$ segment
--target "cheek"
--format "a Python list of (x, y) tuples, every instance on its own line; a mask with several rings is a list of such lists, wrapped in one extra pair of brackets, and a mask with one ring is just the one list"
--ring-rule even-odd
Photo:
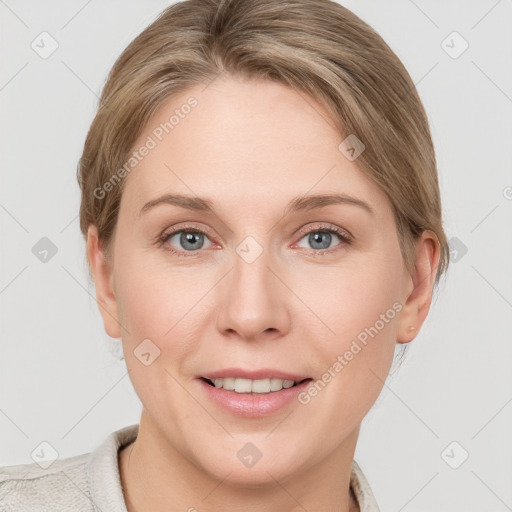
[[(122, 339), (126, 365), (133, 385), (142, 403), (154, 415), (169, 415), (170, 402), (162, 402), (162, 397), (176, 396), (180, 388), (173, 377), (177, 378), (179, 368), (187, 354), (190, 334), (185, 330), (190, 328), (189, 318), (186, 314), (187, 305), (179, 288), (184, 285), (175, 273), (164, 274), (153, 266), (148, 266), (141, 258), (138, 262), (133, 258), (127, 258), (119, 272), (118, 299), (118, 309), (121, 320), (126, 329)], [(193, 313), (190, 318), (194, 319)]]
[[(331, 268), (322, 276), (320, 283), (316, 278), (313, 282), (317, 283), (315, 295), (319, 296), (320, 289), (324, 300), (316, 299), (318, 305), (326, 324), (330, 326), (335, 333), (334, 337), (341, 340), (346, 340), (356, 336), (367, 327), (373, 326), (380, 316), (390, 309), (400, 296), (400, 268), (395, 259), (389, 259), (373, 253), (369, 253), (345, 260), (338, 268)], [(391, 310), (385, 330), (389, 331), (390, 324), (394, 324), (395, 310)]]
[(396, 341), (397, 321), (402, 305), (398, 302), (401, 274), (401, 268), (396, 258), (386, 258), (369, 253), (363, 257), (359, 256), (353, 263), (347, 261), (344, 268), (333, 269), (318, 282), (319, 288), (323, 288), (323, 301), (317, 298), (315, 307), (324, 323), (330, 329), (321, 329), (328, 333), (323, 337), (323, 342), (316, 345), (318, 360), (322, 362), (323, 368), (318, 368), (321, 375), (336, 364), (336, 368), (330, 370), (338, 375), (344, 374), (343, 379), (336, 379), (340, 386), (358, 386), (362, 395), (366, 386), (368, 396), (377, 394), (382, 384), (376, 376), (385, 379), (393, 358)]
[(329, 438), (335, 443), (359, 424), (370, 409), (380, 393), (392, 362), (396, 340), (395, 327), (400, 305), (397, 301), (396, 270), (392, 266), (380, 265), (377, 259), (369, 256), (364, 263), (360, 257), (358, 264), (350, 268), (348, 264), (342, 269), (332, 269), (330, 276), (325, 275), (315, 282), (323, 289), (323, 302), (318, 292), (310, 295), (315, 309), (329, 330), (317, 322), (308, 335), (315, 341), (307, 348), (308, 360), (314, 361), (316, 381), (301, 398), (301, 402), (315, 419), (318, 429), (327, 428), (331, 433)]
[(120, 231), (115, 253), (121, 255), (116, 258), (115, 265), (116, 297), (119, 313), (123, 318), (126, 326), (131, 336), (135, 332), (140, 335), (147, 336), (157, 333), (160, 335), (170, 327), (163, 324), (169, 314), (169, 324), (176, 304), (181, 293), (181, 283), (179, 273), (171, 269), (165, 270), (161, 264), (155, 264), (154, 258), (155, 248), (145, 250), (136, 246), (141, 242), (121, 236), (121, 229)]
[(143, 340), (148, 339), (155, 343), (161, 352), (161, 361), (172, 356), (173, 366), (179, 365), (186, 353), (193, 349), (197, 340), (197, 330), (205, 313), (204, 309), (208, 303), (204, 298), (208, 274), (201, 278), (178, 266), (171, 267), (161, 263), (157, 265), (153, 262), (148, 264), (149, 258), (144, 258), (142, 253), (137, 257), (133, 256), (124, 260), (117, 277), (119, 281), (117, 302), (120, 318), (127, 331), (122, 337), (127, 350), (134, 351)]
[(153, 286), (153, 280), (138, 267), (136, 271), (130, 271), (126, 266), (127, 272), (119, 275), (121, 283), (118, 287), (119, 293), (117, 300), (120, 317), (122, 317), (123, 324), (128, 331), (127, 335), (129, 338), (154, 336), (162, 331), (164, 327), (158, 323), (158, 319), (162, 317), (163, 311), (166, 306), (166, 302), (161, 295), (159, 289)]

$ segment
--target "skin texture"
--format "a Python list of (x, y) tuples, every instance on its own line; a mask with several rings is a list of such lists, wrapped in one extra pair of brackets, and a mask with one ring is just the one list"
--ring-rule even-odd
[[(351, 512), (358, 509), (349, 492), (350, 471), (361, 422), (377, 398), (390, 369), (396, 342), (407, 343), (415, 337), (428, 313), (439, 255), (438, 239), (429, 231), (417, 242), (415, 275), (406, 272), (400, 250), (390, 201), (372, 181), (337, 149), (342, 138), (322, 106), (315, 100), (277, 83), (223, 75), (206, 88), (198, 85), (168, 100), (153, 116), (134, 147), (139, 148), (155, 128), (193, 95), (199, 103), (126, 177), (114, 241), (112, 261), (104, 261), (95, 225), (89, 226), (87, 250), (105, 329), (112, 338), (122, 338), (126, 363), (133, 385), (143, 405), (137, 441), (120, 452), (120, 471), (129, 512), (149, 510), (153, 512), (195, 510), (209, 512), (222, 510), (278, 512), (304, 510)], [(196, 376), (232, 366), (250, 369), (271, 367), (319, 379), (365, 327), (372, 326), (396, 302), (403, 307), (306, 406), (296, 402), (265, 418), (247, 419), (223, 411), (206, 396)], [(336, 205), (283, 215), (288, 202), (298, 195), (343, 192), (369, 203), (376, 214), (372, 216), (356, 205)], [(170, 192), (208, 198), (216, 205), (214, 214), (161, 204), (139, 216), (144, 203)], [(172, 228), (183, 229), (185, 224), (206, 232), (188, 252), (175, 234), (160, 246), (156, 240)], [(160, 356), (147, 367), (134, 355), (134, 350), (147, 337), (160, 349)], [(264, 249), (256, 260), (248, 264), (235, 249), (249, 235)], [(323, 246), (307, 234), (321, 232), (325, 226), (337, 226), (354, 236), (350, 245), (333, 233)], [(236, 454), (248, 441), (257, 446), (263, 456), (252, 468), (243, 466)], [(170, 246), (186, 257), (166, 251)]]

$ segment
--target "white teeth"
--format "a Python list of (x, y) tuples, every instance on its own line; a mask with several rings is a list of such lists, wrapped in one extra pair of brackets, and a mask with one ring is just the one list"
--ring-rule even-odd
[(238, 393), (250, 393), (252, 390), (252, 384), (251, 380), (247, 379), (239, 379), (237, 378), (235, 382), (235, 388), (234, 390)]
[(293, 380), (284, 380), (275, 378), (269, 379), (252, 380), (243, 378), (217, 378), (213, 380), (215, 387), (219, 387), (239, 393), (268, 393), (292, 387), (295, 383)]
[(216, 379), (216, 382), (220, 380), (220, 384), (216, 387), (222, 387), (227, 390), (235, 390), (235, 386), (236, 380), (233, 378), (228, 378), (224, 379)]
[(252, 384), (251, 391), (257, 393), (269, 393), (271, 390), (270, 379), (261, 379), (263, 380), (258, 380), (252, 381)]
[(272, 378), (274, 379), (270, 379), (270, 390), (273, 391), (277, 391), (283, 388), (283, 381), (280, 379)]

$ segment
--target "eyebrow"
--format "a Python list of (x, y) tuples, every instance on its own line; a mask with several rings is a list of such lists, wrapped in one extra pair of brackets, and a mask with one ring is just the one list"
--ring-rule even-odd
[[(303, 211), (307, 211), (332, 205), (351, 205), (360, 207), (373, 216), (375, 215), (373, 208), (367, 203), (357, 198), (344, 194), (336, 193), (330, 194), (319, 194), (295, 197), (290, 201), (285, 210), (284, 215), (294, 212)], [(185, 209), (210, 213), (215, 213), (214, 203), (209, 199), (186, 195), (176, 194), (165, 194), (157, 198), (146, 203), (140, 211), (139, 216), (160, 204), (167, 204), (177, 206)]]

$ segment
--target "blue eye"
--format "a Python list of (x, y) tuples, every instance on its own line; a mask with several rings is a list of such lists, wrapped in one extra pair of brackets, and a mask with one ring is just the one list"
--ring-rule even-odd
[(166, 235), (164, 237), (162, 240), (165, 243), (170, 242), (174, 239), (176, 239), (176, 242), (182, 246), (177, 249), (182, 250), (188, 252), (192, 252), (204, 248), (205, 239), (209, 241), (205, 233), (199, 230), (179, 230)]
[(323, 228), (321, 229), (316, 229), (306, 234), (301, 240), (307, 239), (307, 243), (310, 243), (311, 248), (321, 250), (326, 250), (331, 248), (331, 243), (333, 240), (333, 234), (344, 243), (350, 243), (349, 237), (342, 232), (336, 229), (330, 228)]

